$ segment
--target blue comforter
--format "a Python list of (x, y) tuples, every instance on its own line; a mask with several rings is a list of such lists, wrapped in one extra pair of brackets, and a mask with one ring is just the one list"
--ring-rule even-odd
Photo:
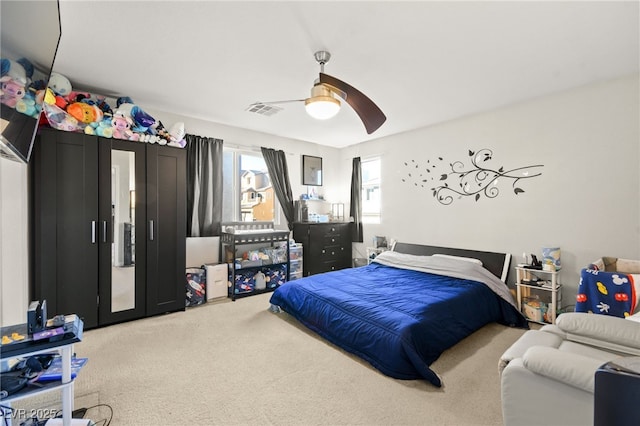
[(276, 289), (270, 301), (334, 344), (362, 358), (387, 375), (399, 379), (425, 379), (440, 388), (441, 380), (429, 367), (445, 350), (488, 323), (497, 322), (507, 325), (527, 327), (526, 320), (514, 307), (481, 282), (372, 263), (367, 266), (320, 274), (289, 282)]

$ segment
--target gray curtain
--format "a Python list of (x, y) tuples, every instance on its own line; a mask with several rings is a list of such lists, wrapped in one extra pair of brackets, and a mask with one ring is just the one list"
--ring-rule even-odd
[(216, 236), (220, 235), (222, 216), (223, 184), (223, 141), (219, 139), (198, 136), (187, 134), (185, 137), (187, 144), (187, 236), (195, 237)]
[(265, 161), (274, 190), (288, 223), (289, 230), (293, 230), (294, 214), (294, 204), (286, 160), (285, 153), (281, 150), (277, 151), (269, 148), (261, 147), (262, 154)]
[(354, 157), (352, 163), (351, 193), (350, 206), (350, 214), (354, 221), (352, 225), (352, 242), (363, 242), (362, 204), (361, 194), (362, 192), (362, 179), (361, 162), (360, 157)]

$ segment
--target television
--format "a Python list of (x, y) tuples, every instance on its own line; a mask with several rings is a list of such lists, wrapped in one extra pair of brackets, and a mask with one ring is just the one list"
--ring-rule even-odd
[(38, 127), (42, 106), (43, 90), (47, 86), (61, 37), (60, 13), (58, 0), (1, 0), (0, 5), (0, 56), (1, 62), (0, 85), (0, 158), (27, 163), (30, 159), (33, 143)]

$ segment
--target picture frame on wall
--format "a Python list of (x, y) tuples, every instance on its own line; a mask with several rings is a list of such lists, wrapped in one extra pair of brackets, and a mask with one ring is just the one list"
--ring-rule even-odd
[(302, 155), (302, 184), (309, 186), (323, 186), (322, 163), (322, 158), (320, 157), (306, 155)]
[(373, 247), (376, 248), (387, 248), (388, 246), (387, 240), (385, 236), (374, 236), (373, 239)]

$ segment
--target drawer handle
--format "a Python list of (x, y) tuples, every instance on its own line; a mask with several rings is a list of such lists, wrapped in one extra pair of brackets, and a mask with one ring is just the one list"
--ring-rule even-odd
[(335, 252), (330, 253), (333, 255), (335, 255)]
[(330, 240), (333, 242), (335, 242), (335, 239), (333, 238)]
[(332, 265), (331, 270), (335, 270), (335, 266), (333, 266)]

